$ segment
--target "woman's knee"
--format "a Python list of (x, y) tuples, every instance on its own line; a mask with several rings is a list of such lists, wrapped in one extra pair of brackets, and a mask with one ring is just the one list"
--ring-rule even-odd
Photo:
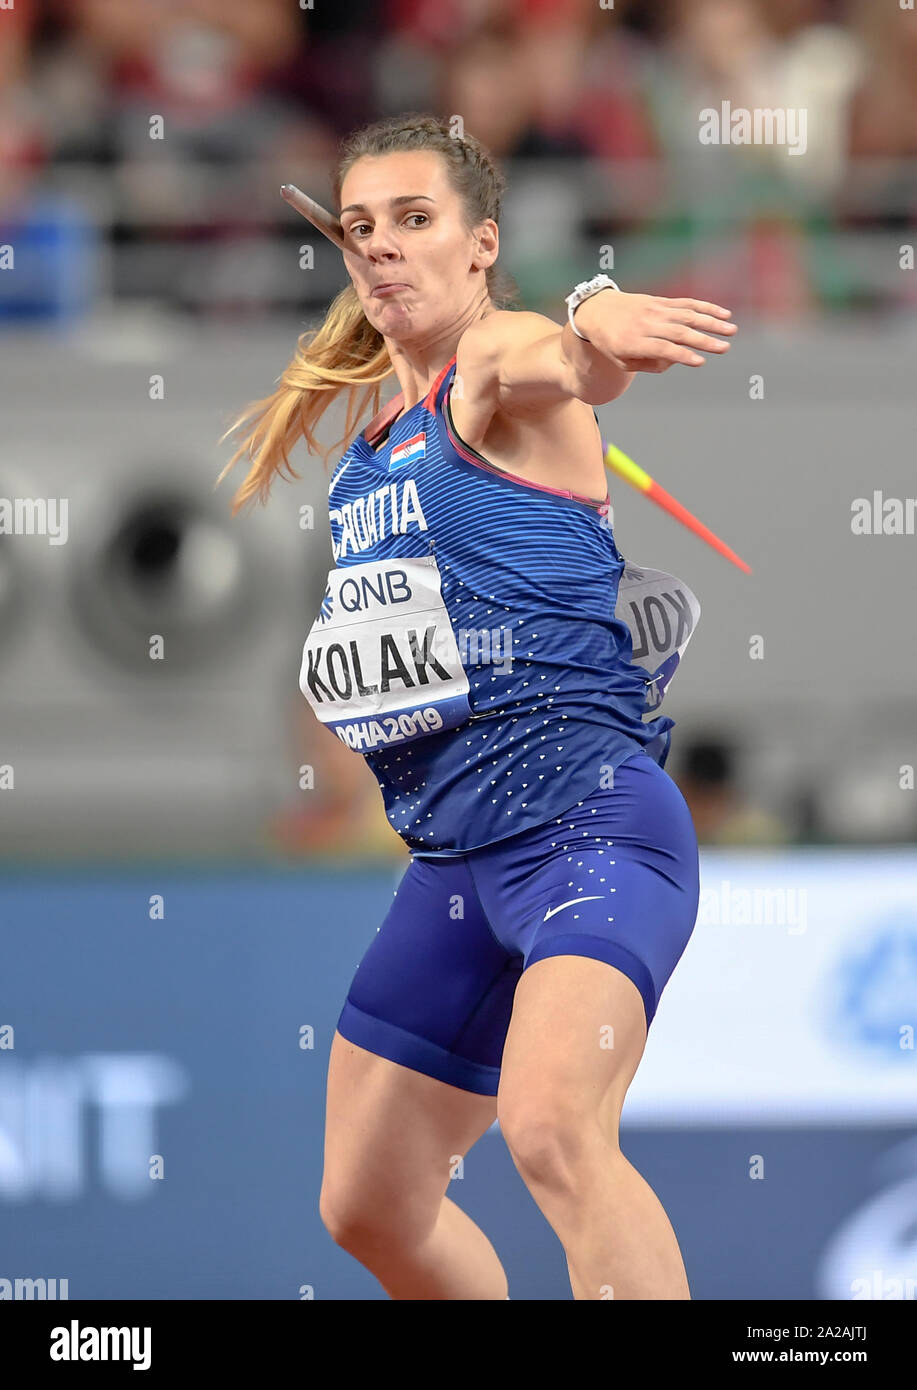
[(401, 1200), (392, 1198), (390, 1191), (382, 1198), (370, 1193), (348, 1190), (326, 1179), (322, 1185), (319, 1202), (319, 1211), (322, 1222), (334, 1242), (351, 1253), (386, 1248), (412, 1248), (423, 1242), (435, 1225), (442, 1199), (421, 1201), (417, 1196), (406, 1192)]
[(607, 1150), (608, 1141), (599, 1128), (596, 1116), (591, 1109), (580, 1106), (561, 1096), (538, 1094), (518, 1099), (508, 1096), (502, 1106), (498, 1104), (498, 1115), (501, 1131), (514, 1162), (526, 1181), (538, 1181), (555, 1187), (574, 1184), (591, 1155)]
[(386, 1242), (410, 1248), (424, 1241), (435, 1226), (451, 1176), (451, 1164), (456, 1155), (464, 1155), (494, 1120), (494, 1098), (464, 1092), (357, 1047), (336, 1034), (332, 1048), (326, 1114), (324, 1171), (319, 1206), (321, 1219), (332, 1238), (345, 1248), (375, 1248)]

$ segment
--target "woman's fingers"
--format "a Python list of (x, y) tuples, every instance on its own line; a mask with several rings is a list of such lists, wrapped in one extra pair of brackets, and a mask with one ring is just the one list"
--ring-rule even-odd
[(725, 322), (711, 315), (684, 310), (674, 314), (670, 311), (660, 311), (658, 325), (654, 331), (668, 333), (671, 328), (676, 325), (698, 332), (705, 330), (727, 340), (732, 338), (738, 330), (738, 326), (731, 322)]
[(667, 327), (666, 336), (670, 341), (690, 346), (697, 349), (721, 353), (728, 351), (730, 346), (729, 341), (705, 333), (685, 325), (674, 324)]
[(677, 363), (695, 366), (703, 365), (706, 360), (688, 346), (662, 338), (648, 338), (640, 344), (639, 353), (633, 360), (649, 359), (661, 363), (655, 370), (662, 371), (668, 366)]
[(690, 298), (676, 299), (660, 298), (659, 302), (667, 305), (694, 310), (700, 313), (713, 315), (719, 318), (727, 318), (731, 316), (732, 311), (722, 306), (710, 302), (694, 300)]
[(645, 336), (640, 337), (633, 353), (628, 355), (629, 369), (661, 373), (676, 363), (695, 367), (704, 365), (706, 361), (701, 352), (722, 354), (728, 351), (738, 326), (727, 321), (732, 311), (711, 302), (689, 299), (671, 299), (653, 297), (648, 299), (643, 331)]
[(699, 351), (721, 354), (729, 351), (730, 343), (678, 324), (670, 324), (656, 330), (655, 335), (640, 338), (632, 357), (663, 357), (667, 360), (696, 365)]
[[(678, 318), (662, 317), (655, 322), (647, 325), (646, 338), (658, 338), (677, 343), (685, 344), (708, 351), (723, 352), (728, 350), (735, 325), (728, 325), (710, 317), (686, 313)], [(709, 328), (713, 332), (704, 332), (702, 328)]]
[(704, 313), (692, 313), (686, 312), (677, 316), (673, 321), (685, 323), (694, 328), (711, 330), (722, 335), (734, 336), (738, 329), (738, 325), (733, 322), (725, 322), (712, 315)]

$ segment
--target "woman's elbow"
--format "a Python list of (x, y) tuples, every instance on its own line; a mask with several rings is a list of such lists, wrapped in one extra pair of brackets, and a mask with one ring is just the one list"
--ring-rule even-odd
[(583, 385), (583, 392), (578, 397), (592, 407), (609, 404), (623, 395), (630, 386), (637, 373), (619, 369), (613, 374), (594, 374)]

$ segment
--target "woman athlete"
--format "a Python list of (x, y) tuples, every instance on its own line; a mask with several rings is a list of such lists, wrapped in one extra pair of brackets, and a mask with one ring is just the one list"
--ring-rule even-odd
[(232, 505), (265, 495), (299, 437), (318, 452), (312, 426), (339, 392), (350, 392), (345, 438), (393, 371), (402, 390), (346, 448), (328, 487), (335, 568), (303, 653), (301, 688), (323, 722), (368, 761), (380, 784), (388, 818), (411, 851), (411, 862), (351, 984), (331, 1046), (320, 1213), (331, 1237), (373, 1273), (392, 1299), (507, 1299), (507, 1276), (489, 1239), (447, 1193), (454, 1165), (497, 1119), (519, 1173), (563, 1246), (575, 1299), (689, 1299), (689, 1286), (675, 1234), (655, 1193), (619, 1150), (619, 1115), (661, 993), (693, 930), (698, 902), (698, 846), (686, 802), (656, 755), (674, 721), (660, 716), (646, 723), (647, 671), (635, 663), (632, 633), (613, 615), (624, 562), (613, 539), (596, 406), (617, 399), (639, 371), (658, 373), (727, 351), (735, 327), (721, 305), (601, 289), (582, 298), (563, 328), (541, 314), (499, 308), (493, 289), (503, 180), (483, 148), (433, 116), (405, 116), (368, 126), (345, 140), (334, 186), (350, 280), (316, 334), (305, 334), (274, 395), (251, 405), (233, 427), (255, 419), (224, 473), (244, 453), (254, 462)]

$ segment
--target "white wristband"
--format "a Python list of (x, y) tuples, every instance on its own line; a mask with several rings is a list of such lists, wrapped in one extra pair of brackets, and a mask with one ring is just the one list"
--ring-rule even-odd
[(586, 342), (590, 341), (576, 326), (574, 319), (574, 311), (584, 301), (608, 287), (621, 292), (617, 284), (608, 275), (600, 274), (592, 279), (578, 284), (566, 299), (568, 307), (568, 321), (574, 333)]

